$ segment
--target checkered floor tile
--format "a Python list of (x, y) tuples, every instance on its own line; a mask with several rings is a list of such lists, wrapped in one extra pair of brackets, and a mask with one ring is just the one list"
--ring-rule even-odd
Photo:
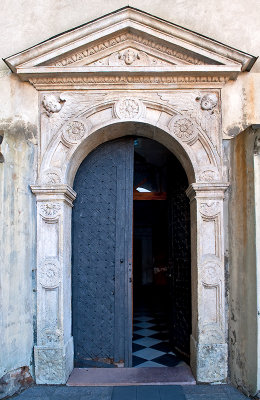
[(158, 312), (144, 307), (136, 310), (134, 314), (133, 329), (134, 327), (133, 342), (133, 367), (172, 367), (177, 365), (181, 361), (171, 350), (169, 343), (169, 334), (166, 315), (162, 312)]

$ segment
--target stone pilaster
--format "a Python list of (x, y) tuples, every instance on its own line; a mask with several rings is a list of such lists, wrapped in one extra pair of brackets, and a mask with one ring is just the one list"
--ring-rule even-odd
[(229, 184), (222, 183), (204, 183), (198, 184), (196, 183), (189, 186), (186, 193), (190, 199), (191, 209), (191, 230), (192, 274), (192, 324), (191, 347), (191, 366), (196, 378), (197, 382), (211, 382), (224, 381), (227, 377), (227, 347), (225, 331), (225, 316), (224, 285), (225, 281), (224, 270), (223, 229), (223, 205), (224, 193)]
[(36, 195), (37, 205), (37, 344), (34, 349), (36, 382), (40, 384), (65, 384), (73, 367), (73, 339), (71, 335), (71, 212), (72, 202), (77, 194), (67, 185), (59, 184), (57, 185), (31, 186), (32, 192)]

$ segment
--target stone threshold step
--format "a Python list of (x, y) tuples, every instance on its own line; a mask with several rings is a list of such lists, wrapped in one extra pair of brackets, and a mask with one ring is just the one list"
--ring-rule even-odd
[(144, 385), (195, 385), (196, 382), (189, 367), (185, 365), (170, 367), (162, 367), (132, 368), (74, 368), (67, 382), (67, 386), (121, 386)]

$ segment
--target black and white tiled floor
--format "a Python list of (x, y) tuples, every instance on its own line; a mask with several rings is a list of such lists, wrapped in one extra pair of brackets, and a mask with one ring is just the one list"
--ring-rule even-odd
[(133, 367), (173, 367), (180, 363), (181, 361), (171, 350), (169, 343), (169, 333), (166, 315), (162, 312), (144, 307), (140, 307), (134, 312), (133, 329)]

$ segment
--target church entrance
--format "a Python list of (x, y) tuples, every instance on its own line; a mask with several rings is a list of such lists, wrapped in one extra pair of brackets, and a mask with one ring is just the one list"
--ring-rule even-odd
[(191, 331), (191, 282), (190, 259), (190, 226), (189, 201), (185, 193), (188, 186), (186, 175), (181, 165), (169, 150), (153, 140), (139, 137), (127, 137), (102, 144), (81, 163), (73, 184), (77, 195), (74, 205), (72, 223), (72, 282), (73, 328), (75, 367), (171, 367), (179, 364), (182, 360), (189, 361), (189, 342)]

